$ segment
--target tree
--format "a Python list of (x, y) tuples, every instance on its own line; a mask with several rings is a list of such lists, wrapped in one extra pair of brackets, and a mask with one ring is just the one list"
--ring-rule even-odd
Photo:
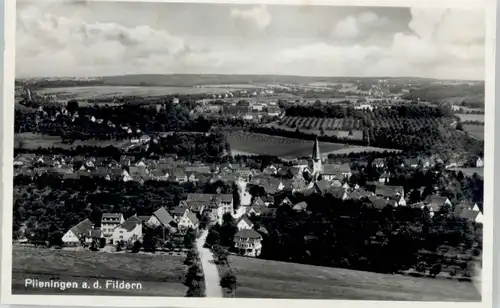
[(193, 284), (194, 281), (198, 282), (202, 280), (204, 276), (203, 273), (198, 264), (194, 264), (189, 267), (187, 272), (186, 275), (184, 284), (189, 287)]
[(206, 240), (206, 244), (209, 248), (210, 247), (214, 245), (219, 245), (220, 243), (220, 235), (218, 231), (214, 228), (211, 228), (208, 233)]
[(233, 297), (237, 286), (237, 279), (235, 275), (230, 271), (228, 272), (226, 272), (220, 281), (220, 286), (227, 289), (232, 293)]
[(442, 269), (442, 265), (439, 263), (437, 263), (433, 265), (429, 271), (429, 274), (433, 277), (435, 278), (441, 271)]
[(220, 244), (223, 246), (232, 246), (233, 244), (234, 236), (237, 232), (238, 230), (236, 222), (232, 215), (229, 213), (225, 213), (223, 216), (223, 220), (222, 224), (219, 229), (220, 239)]
[(212, 251), (216, 259), (216, 263), (220, 264), (225, 263), (227, 262), (229, 253), (228, 252), (226, 249), (219, 245), (215, 245), (212, 247)]
[(196, 261), (197, 255), (196, 251), (193, 249), (192, 249), (187, 253), (186, 258), (184, 261), (184, 264), (189, 266), (193, 265)]
[(195, 230), (190, 228), (191, 229), (188, 229), (184, 236), (183, 241), (184, 247), (187, 248), (192, 248), (195, 242), (196, 238), (196, 232)]
[(136, 240), (133, 245), (132, 248), (132, 253), (137, 253), (139, 252), (142, 245), (140, 241), (138, 240)]
[(186, 295), (186, 297), (204, 297), (205, 295), (203, 290), (199, 281), (192, 281), (188, 288)]
[(419, 262), (416, 266), (416, 268), (415, 268), (417, 272), (424, 274), (427, 270), (427, 264), (424, 262), (423, 261)]

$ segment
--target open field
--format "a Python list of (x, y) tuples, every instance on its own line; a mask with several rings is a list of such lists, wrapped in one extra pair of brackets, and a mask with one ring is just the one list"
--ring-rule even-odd
[(60, 137), (31, 133), (19, 133), (14, 135), (14, 147), (17, 148), (22, 147), (26, 149), (48, 148), (51, 147), (67, 148), (67, 149), (75, 147), (79, 145), (84, 146), (97, 146), (101, 147), (112, 146), (121, 147), (129, 141), (103, 140), (87, 140), (83, 141), (79, 140), (75, 141), (72, 145), (63, 143)]
[(382, 300), (429, 301), (480, 301), (480, 295), (476, 290), (472, 283), (454, 281), (445, 279), (417, 278), (398, 275), (382, 274), (350, 270), (346, 269), (322, 267), (249, 258), (232, 256), (229, 261), (238, 281), (238, 286), (236, 290), (236, 297), (243, 298), (294, 298), (309, 299)]
[(467, 125), (463, 125), (463, 127), (464, 131), (468, 132), (470, 135), (478, 139), (483, 140), (484, 140), (484, 133), (485, 129), (484, 125), (479, 125), (469, 124), (465, 124)]
[[(171, 296), (184, 297), (186, 290), (183, 281), (185, 273), (185, 267), (182, 263), (183, 257), (175, 256), (122, 253), (90, 252), (86, 251), (74, 252), (35, 248), (14, 246), (12, 259), (13, 277), (13, 294), (41, 293), (46, 294), (100, 295), (141, 296)], [(38, 279), (43, 282), (52, 279), (63, 282), (75, 282), (92, 284), (98, 280), (103, 287), (106, 279), (121, 280), (132, 283), (137, 282), (142, 283), (142, 290), (116, 290), (103, 288), (99, 290), (92, 289), (86, 290), (81, 288), (62, 291), (58, 289), (46, 289), (24, 288), (24, 282), (25, 278)]]
[(202, 94), (206, 93), (211, 94), (225, 93), (229, 91), (242, 89), (240, 88), (228, 88), (222, 87), (218, 88), (214, 87), (207, 88), (201, 87), (162, 87), (122, 86), (84, 86), (82, 87), (70, 87), (48, 88), (44, 88), (37, 90), (37, 94), (42, 95), (55, 95), (59, 98), (86, 99), (92, 99), (133, 96), (148, 97), (154, 97), (171, 95), (176, 94)]
[(477, 121), (485, 123), (484, 122), (484, 114), (456, 114), (459, 118), (460, 116), (461, 121)]
[[(311, 155), (314, 141), (261, 134), (245, 132), (229, 132), (227, 137), (233, 155), (268, 155), (275, 156), (287, 159), (309, 156)], [(352, 152), (375, 151), (394, 151), (389, 149), (371, 147), (353, 146), (341, 143), (319, 142), (321, 155), (325, 157), (329, 154), (347, 154)]]

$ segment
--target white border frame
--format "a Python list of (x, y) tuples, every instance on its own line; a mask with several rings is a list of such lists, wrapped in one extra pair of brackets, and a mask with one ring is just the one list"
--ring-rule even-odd
[(235, 306), (252, 308), (262, 305), (290, 308), (313, 304), (317, 307), (329, 307), (333, 304), (340, 308), (354, 304), (359, 307), (422, 307), (452, 305), (459, 307), (492, 307), (493, 283), (493, 193), (494, 164), (495, 102), (495, 59), (497, 2), (493, 0), (171, 0), (167, 1), (157, 0), (148, 1), (138, 0), (120, 0), (134, 2), (186, 2), (209, 3), (260, 4), (325, 5), (334, 6), (383, 6), (406, 7), (448, 8), (484, 8), (486, 13), (486, 37), (485, 48), (486, 52), (485, 77), (485, 135), (490, 136), (485, 144), (484, 193), (484, 203), (486, 204), (483, 240), (483, 261), (481, 285), (482, 302), (427, 302), (393, 301), (339, 300), (297, 300), (275, 299), (233, 299), (169, 297), (82, 296), (64, 295), (12, 295), (12, 251), (13, 163), (13, 133), (15, 61), (15, 32), (16, 0), (5, 0), (4, 4), (5, 36), (3, 84), (3, 103), (1, 107), (3, 123), (2, 136), (2, 161), (1, 178), (2, 216), (1, 267), (1, 304), (39, 305), (44, 303), (57, 306), (74, 306), (74, 304), (92, 306), (147, 307), (163, 307), (167, 305), (171, 307), (231, 307)]

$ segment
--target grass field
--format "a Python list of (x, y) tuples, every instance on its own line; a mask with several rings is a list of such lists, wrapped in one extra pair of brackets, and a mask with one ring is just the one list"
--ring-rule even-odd
[[(229, 132), (227, 137), (233, 155), (268, 155), (275, 156), (287, 159), (307, 156), (311, 155), (314, 141), (310, 140), (296, 139), (262, 134), (243, 132)], [(344, 154), (368, 151), (394, 151), (396, 150), (372, 147), (354, 146), (339, 143), (319, 142), (321, 155), (325, 157), (329, 154)]]
[[(185, 267), (182, 263), (184, 258), (179, 256), (153, 255), (125, 253), (87, 252), (74, 252), (14, 246), (13, 250), (12, 265), (13, 270), (12, 283), (13, 294), (32, 294), (36, 293), (51, 294), (105, 295), (136, 296), (171, 296), (184, 297), (186, 290), (183, 281), (185, 274)], [(121, 280), (128, 282), (142, 282), (142, 290), (116, 290), (103, 288), (98, 290), (74, 289), (68, 289), (64, 291), (57, 289), (45, 289), (25, 288), (24, 283), (26, 278), (37, 279), (44, 281), (54, 279), (64, 282), (68, 281), (81, 283), (86, 282), (91, 284), (98, 280), (102, 286), (106, 279)]]
[(484, 114), (456, 114), (459, 118), (460, 116), (461, 121), (477, 121), (485, 123), (484, 122)]
[(329, 268), (240, 257), (230, 256), (230, 264), (235, 273), (238, 283), (236, 291), (236, 297), (243, 298), (290, 298), (313, 299), (378, 300), (434, 301), (480, 301), (480, 295), (476, 290), (472, 283), (454, 281), (445, 279), (417, 278), (398, 275), (382, 274), (335, 268)]
[(241, 88), (209, 87), (159, 87), (153, 86), (149, 87), (133, 86), (87, 86), (83, 87), (71, 87), (49, 88), (44, 88), (36, 91), (40, 95), (50, 94), (58, 96), (60, 98), (72, 98), (76, 99), (93, 98), (110, 98), (118, 96), (131, 96), (150, 97), (163, 96), (175, 94), (199, 94), (208, 93), (210, 94), (225, 93), (232, 90), (237, 90)]
[[(295, 139), (269, 135), (243, 132), (230, 132), (227, 136), (233, 155), (239, 154), (256, 155), (269, 155), (287, 158), (291, 158), (302, 157), (311, 155), (314, 141), (309, 140)], [(347, 145), (343, 144), (320, 142), (320, 148), (323, 155), (329, 152), (350, 147)]]
[(51, 147), (67, 148), (67, 149), (75, 147), (79, 145), (84, 146), (100, 146), (98, 147), (115, 146), (120, 147), (128, 141), (104, 140), (87, 140), (83, 141), (79, 140), (75, 141), (72, 145), (62, 143), (61, 138), (56, 136), (52, 136), (32, 133), (19, 133), (14, 135), (14, 146), (17, 148), (21, 146), (26, 149), (48, 148)]
[(482, 140), (484, 140), (484, 125), (476, 125), (470, 124), (472, 125), (467, 124), (465, 125), (463, 125), (463, 129), (471, 135), (476, 138)]

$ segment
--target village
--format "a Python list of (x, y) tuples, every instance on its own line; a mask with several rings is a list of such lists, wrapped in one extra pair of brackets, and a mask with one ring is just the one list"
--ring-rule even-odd
[[(236, 223), (238, 231), (235, 235), (232, 250), (245, 256), (258, 257), (262, 248), (262, 236), (268, 232), (264, 226), (254, 229), (253, 218), (263, 216), (272, 217), (280, 207), (287, 207), (296, 212), (308, 211), (308, 204), (304, 202), (292, 203), (283, 193), (291, 193), (329, 195), (340, 202), (350, 200), (361, 202), (364, 206), (382, 211), (386, 207), (408, 207), (428, 210), (431, 217), (445, 207), (449, 207), (457, 216), (481, 224), (484, 216), (476, 203), (464, 200), (458, 204), (452, 204), (449, 198), (435, 194), (427, 195), (424, 200), (412, 203), (409, 192), (405, 192), (403, 187), (390, 184), (390, 174), (385, 159), (374, 159), (371, 165), (379, 171), (379, 179), (362, 186), (351, 181), (353, 171), (348, 163), (334, 163), (321, 157), (318, 140), (313, 143), (311, 159), (299, 159), (283, 164), (270, 164), (261, 170), (249, 168), (243, 164), (215, 164), (191, 163), (173, 156), (157, 160), (151, 159), (142, 159), (135, 161), (133, 157), (122, 156), (119, 161), (97, 157), (66, 157), (59, 155), (18, 154), (14, 159), (15, 175), (33, 179), (43, 174), (52, 174), (60, 177), (62, 181), (79, 179), (85, 177), (111, 181), (136, 182), (143, 184), (149, 181), (183, 183), (223, 182), (237, 187), (238, 207), (234, 206), (233, 194), (208, 194), (190, 193), (173, 208), (160, 207), (148, 215), (133, 215), (125, 218), (123, 213), (103, 213), (100, 222), (92, 222), (87, 218), (66, 231), (61, 240), (64, 247), (92, 247), (94, 242), (96, 248), (109, 252), (119, 252), (125, 248), (132, 249), (134, 243), (143, 241), (144, 228), (162, 228), (164, 237), (165, 232), (183, 237), (189, 229), (201, 233), (212, 225), (222, 225), (224, 215), (230, 215)], [(398, 167), (412, 169), (432, 169), (439, 160), (428, 159), (424, 160), (407, 160)], [(140, 138), (140, 142), (147, 143), (152, 139), (146, 135)], [(478, 157), (477, 165), (482, 167), (482, 161)], [(27, 242), (26, 238), (21, 238), (18, 242)]]

